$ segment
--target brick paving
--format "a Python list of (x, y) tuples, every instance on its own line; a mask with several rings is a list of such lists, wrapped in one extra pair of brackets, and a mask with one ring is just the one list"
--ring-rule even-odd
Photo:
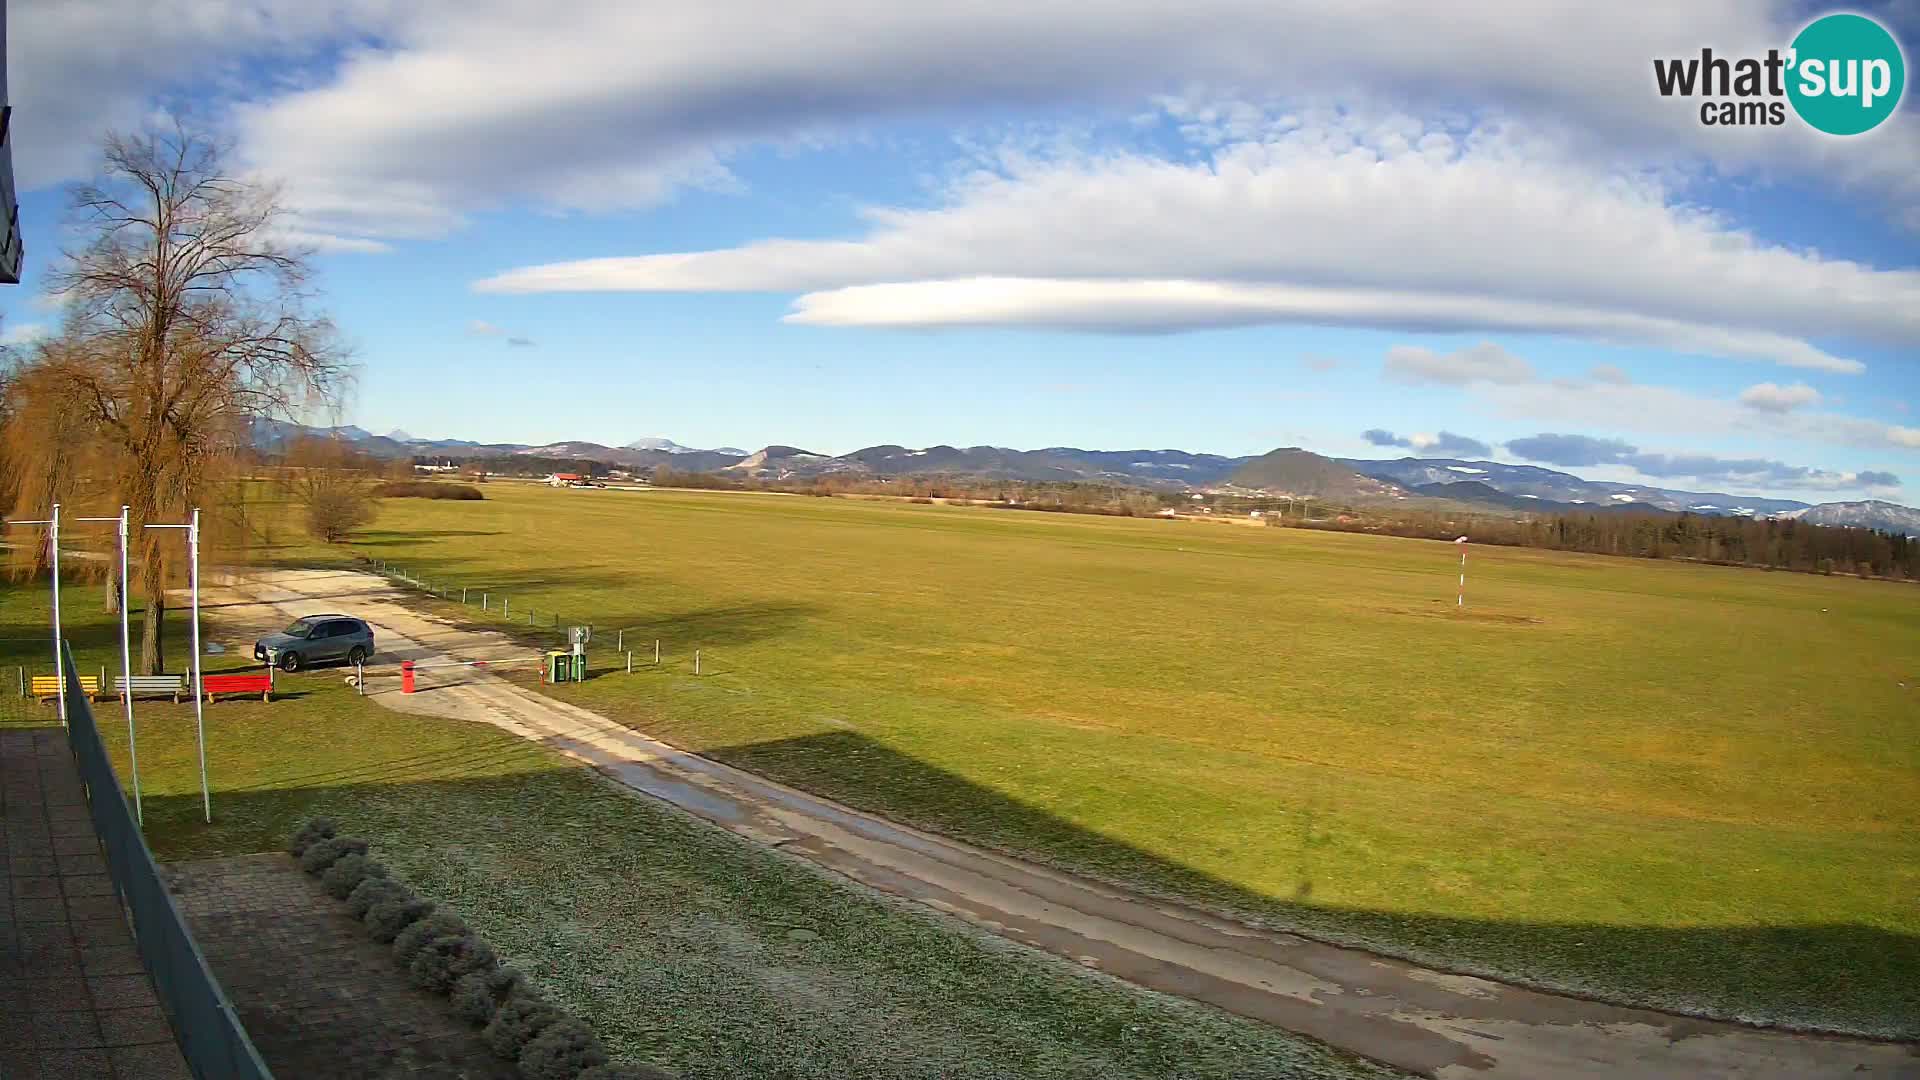
[(0, 729), (0, 1007), (0, 1080), (186, 1080), (190, 1075), (140, 959), (96, 839), (79, 777), (62, 728)]
[(285, 854), (173, 863), (164, 868), (180, 909), (263, 1059), (278, 1077), (463, 1080), (518, 1080), (518, 1069), (493, 1057), (473, 1029), (453, 1015), (444, 999), (413, 987), (392, 959), (390, 947), (373, 942), (341, 902), (329, 896)]

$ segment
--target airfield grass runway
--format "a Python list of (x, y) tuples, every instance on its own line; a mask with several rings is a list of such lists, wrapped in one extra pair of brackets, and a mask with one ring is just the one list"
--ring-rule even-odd
[[(1652, 1007), (1874, 1035), (1920, 1037), (1920, 593), (1912, 585), (1500, 548), (1471, 548), (1465, 611), (1454, 609), (1454, 546), (1364, 535), (867, 501), (668, 492), (566, 491), (491, 483), (481, 503), (390, 499), (353, 548), (469, 594), (472, 604), (421, 600), (450, 616), (499, 623), (498, 604), (594, 625), (593, 680), (561, 691), (573, 701), (687, 749), (910, 823), (1263, 921), (1444, 966)], [(316, 553), (288, 530), (258, 556), (310, 565)], [(613, 650), (617, 628), (637, 652), (633, 676)]]

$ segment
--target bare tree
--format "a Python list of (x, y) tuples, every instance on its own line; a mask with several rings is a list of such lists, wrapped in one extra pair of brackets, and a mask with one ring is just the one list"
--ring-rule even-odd
[(344, 542), (357, 529), (372, 522), (377, 514), (377, 501), (372, 492), (376, 465), (335, 439), (301, 439), (288, 449), (285, 485), (294, 501), (304, 508), (309, 534), (326, 543)]
[[(170, 130), (107, 136), (98, 178), (70, 191), (71, 223), (86, 242), (67, 251), (47, 286), (68, 304), (65, 328), (20, 373), (32, 391), (80, 417), (84, 433), (17, 420), (7, 445), (29, 457), (15, 466), (26, 476), (50, 476), (51, 483), (18, 493), (19, 500), (45, 498), (76, 475), (68, 463), (51, 460), (74, 444), (96, 448), (100, 468), (92, 479), (131, 510), (139, 570), (137, 590), (145, 602), (141, 665), (150, 674), (164, 670), (161, 630), (170, 571), (180, 557), (178, 540), (141, 527), (148, 523), (183, 521), (192, 506), (231, 500), (238, 485), (224, 483), (247, 445), (252, 420), (300, 415), (333, 402), (351, 374), (328, 320), (309, 311), (309, 253), (284, 243), (279, 225), (284, 213), (275, 188), (240, 177), (230, 170), (222, 144), (178, 126)], [(33, 408), (31, 392), (19, 412)]]

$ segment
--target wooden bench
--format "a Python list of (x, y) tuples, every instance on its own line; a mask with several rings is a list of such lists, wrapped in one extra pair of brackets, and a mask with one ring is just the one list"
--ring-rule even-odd
[(259, 673), (202, 675), (202, 683), (208, 702), (213, 702), (218, 693), (259, 693), (264, 701), (269, 701), (273, 683), (273, 677), (270, 669)]
[(130, 681), (124, 676), (113, 676), (114, 694), (124, 697), (130, 693), (134, 695), (169, 695), (176, 704), (186, 690), (186, 677), (182, 675), (134, 675)]
[[(31, 677), (31, 691), (34, 696), (42, 701), (57, 699), (60, 695), (60, 678), (56, 675), (36, 675)], [(88, 700), (92, 701), (100, 693), (100, 682), (98, 677), (93, 675), (80, 675), (77, 680)]]

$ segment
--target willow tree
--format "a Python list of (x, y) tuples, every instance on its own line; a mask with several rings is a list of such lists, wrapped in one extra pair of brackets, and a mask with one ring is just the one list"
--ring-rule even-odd
[(130, 507), (138, 572), (136, 591), (145, 604), (141, 666), (148, 674), (164, 671), (162, 631), (170, 573), (183, 557), (179, 534), (141, 528), (147, 523), (183, 522), (194, 506), (219, 508), (237, 498), (233, 467), (249, 452), (252, 422), (306, 414), (335, 401), (350, 372), (327, 318), (311, 311), (309, 252), (287, 244), (277, 189), (233, 171), (223, 145), (201, 134), (178, 128), (106, 137), (97, 178), (71, 189), (69, 223), (77, 240), (49, 277), (48, 288), (63, 300), (67, 315), (61, 331), (16, 372), (16, 414), (6, 441), (22, 481), (16, 502), (43, 503), (66, 488), (103, 506)]

